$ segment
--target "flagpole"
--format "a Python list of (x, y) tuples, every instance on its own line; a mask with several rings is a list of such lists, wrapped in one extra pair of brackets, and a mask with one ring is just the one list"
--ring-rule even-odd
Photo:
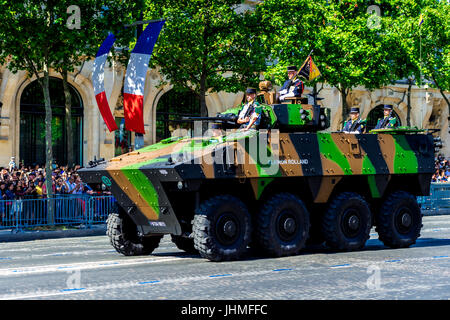
[[(419, 87), (422, 87), (422, 50), (421, 31), (421, 25), (423, 22), (423, 18), (422, 13), (420, 17), (419, 28), (419, 59), (420, 63), (419, 74)], [(421, 129), (423, 129), (423, 104), (421, 104)]]
[[(422, 87), (422, 48), (421, 33), (421, 29), (419, 25), (419, 38), (420, 42), (419, 46), (420, 56), (420, 68), (419, 72), (420, 80), (419, 78), (420, 87)], [(421, 105), (421, 129), (423, 129), (423, 102)]]
[(300, 68), (296, 73), (292, 79), (293, 82), (296, 78), (297, 78), (298, 74), (303, 67), (307, 61), (309, 57), (310, 57), (314, 50), (315, 49), (312, 49), (305, 60), (305, 61)]

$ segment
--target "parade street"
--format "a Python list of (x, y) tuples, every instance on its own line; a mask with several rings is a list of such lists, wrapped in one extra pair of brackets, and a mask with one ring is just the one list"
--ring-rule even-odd
[(281, 258), (261, 258), (250, 251), (242, 261), (213, 263), (196, 255), (189, 255), (177, 249), (168, 236), (164, 237), (159, 246), (151, 256), (126, 257), (117, 253), (110, 244), (107, 236), (97, 236), (0, 243), (0, 299), (137, 299), (141, 300), (176, 299), (213, 299), (254, 300), (379, 299), (429, 299), (446, 300), (450, 298), (450, 216), (424, 216), (421, 235), (416, 244), (407, 249), (390, 249), (383, 246), (374, 229), (364, 251), (334, 253), (322, 247), (309, 249), (297, 256)]

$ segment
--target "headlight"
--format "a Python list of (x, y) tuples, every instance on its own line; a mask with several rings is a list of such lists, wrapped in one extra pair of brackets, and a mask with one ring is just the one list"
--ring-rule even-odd
[(179, 190), (183, 189), (183, 182), (181, 181), (179, 181), (177, 185), (177, 186)]

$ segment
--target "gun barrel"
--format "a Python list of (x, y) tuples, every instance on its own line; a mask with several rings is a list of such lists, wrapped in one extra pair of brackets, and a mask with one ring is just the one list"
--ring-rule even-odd
[(182, 117), (182, 120), (191, 121), (203, 121), (201, 120), (208, 121), (233, 121), (233, 118), (229, 117)]

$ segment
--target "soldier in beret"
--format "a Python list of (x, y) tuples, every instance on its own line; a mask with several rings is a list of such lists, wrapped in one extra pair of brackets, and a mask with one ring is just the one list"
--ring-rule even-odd
[(360, 108), (352, 107), (350, 111), (350, 120), (346, 121), (344, 125), (344, 127), (342, 131), (346, 133), (355, 133), (357, 134), (364, 133), (366, 126), (366, 120), (362, 120), (360, 117), (359, 109)]
[(280, 90), (280, 98), (279, 96), (280, 101), (284, 101), (286, 97), (300, 97), (303, 92), (304, 86), (303, 82), (299, 79), (292, 80), (295, 76), (297, 72), (297, 70), (296, 66), (289, 66), (287, 69), (288, 77), (289, 79), (285, 81), (282, 88)]
[(392, 113), (393, 107), (390, 105), (384, 105), (384, 117), (383, 119), (379, 119), (375, 128), (376, 129), (394, 128), (398, 126), (397, 120), (396, 117), (391, 115)]
[(254, 128), (259, 125), (260, 120), (261, 116), (261, 108), (260, 104), (256, 100), (256, 89), (252, 88), (248, 88), (246, 91), (247, 102), (240, 111), (238, 115), (237, 124), (241, 124), (241, 128), (245, 131), (251, 129), (249, 128)]

